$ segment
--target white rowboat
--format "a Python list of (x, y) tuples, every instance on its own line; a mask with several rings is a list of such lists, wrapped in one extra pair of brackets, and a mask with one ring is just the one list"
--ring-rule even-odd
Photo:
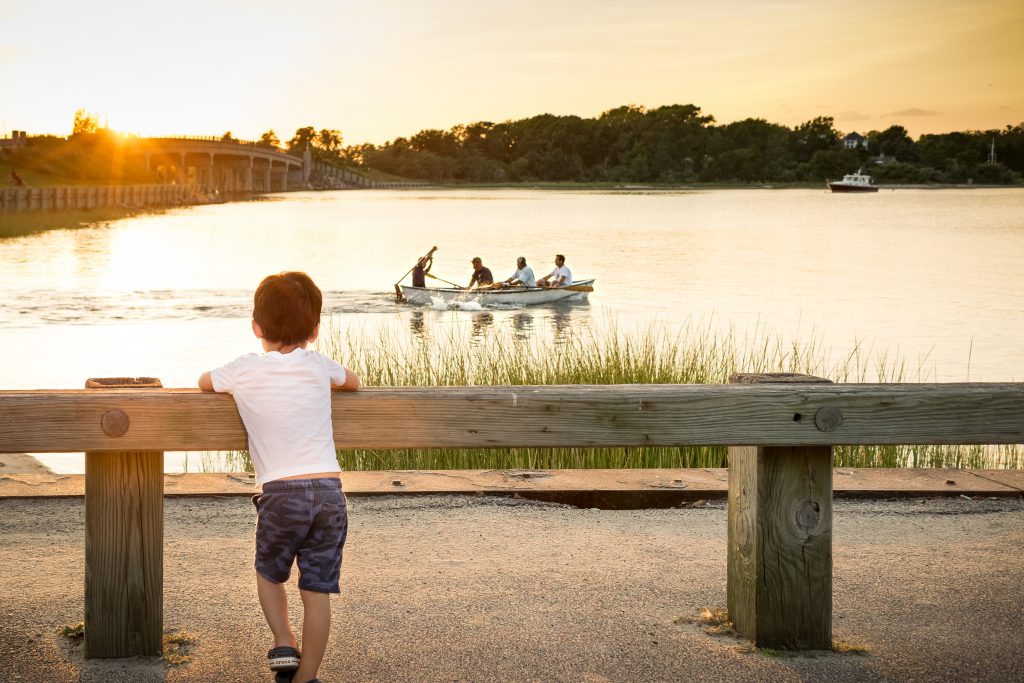
[(536, 287), (532, 288), (518, 287), (489, 288), (477, 289), (418, 287), (404, 285), (400, 286), (403, 297), (408, 301), (415, 304), (430, 305), (438, 298), (445, 302), (476, 302), (483, 306), (494, 305), (525, 306), (543, 304), (570, 299), (577, 300), (586, 299), (588, 294), (593, 288), (594, 279), (574, 281), (571, 285), (562, 287)]

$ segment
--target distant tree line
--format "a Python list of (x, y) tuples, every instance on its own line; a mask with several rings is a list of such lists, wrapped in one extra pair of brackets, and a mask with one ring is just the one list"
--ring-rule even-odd
[[(648, 110), (637, 106), (621, 106), (593, 118), (546, 114), (504, 123), (481, 122), (456, 126), (448, 130), (429, 129), (379, 145), (368, 144), (344, 146), (340, 130), (303, 126), (283, 145), (289, 152), (301, 155), (308, 147), (316, 160), (374, 169), (402, 177), (433, 182), (503, 183), (507, 182), (722, 183), (770, 183), (815, 182), (833, 179), (862, 167), (880, 183), (957, 183), (1002, 184), (1019, 183), (1024, 175), (1024, 123), (995, 130), (922, 135), (915, 141), (900, 124), (864, 134), (863, 139), (846, 141), (831, 117), (817, 117), (792, 128), (754, 118), (720, 125), (694, 105), (670, 105)], [(70, 138), (35, 136), (28, 149), (0, 150), (0, 158), (10, 164), (65, 178), (111, 182), (152, 182), (154, 174), (124, 153), (139, 141), (119, 138), (117, 133), (99, 125), (97, 116), (83, 110), (76, 111)], [(275, 131), (267, 130), (256, 143), (273, 148), (283, 147)], [(997, 162), (988, 161), (994, 140)], [(222, 141), (236, 140), (230, 131), (221, 136)]]
[[(490, 183), (545, 181), (663, 183), (714, 182), (766, 183), (815, 182), (837, 177), (863, 167), (879, 182), (912, 183), (1015, 183), (1024, 172), (1024, 123), (998, 130), (923, 135), (914, 141), (901, 125), (865, 134), (865, 143), (847, 149), (832, 117), (818, 117), (792, 128), (753, 118), (722, 125), (693, 105), (672, 105), (649, 109), (624, 105), (592, 118), (546, 114), (504, 123), (481, 122), (456, 126), (448, 130), (429, 129), (379, 145), (367, 144), (336, 148), (337, 159), (400, 176), (428, 181)], [(993, 138), (997, 153), (997, 163), (987, 163)]]

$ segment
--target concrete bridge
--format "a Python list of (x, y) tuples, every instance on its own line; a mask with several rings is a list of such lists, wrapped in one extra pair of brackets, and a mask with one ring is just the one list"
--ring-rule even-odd
[(266, 145), (248, 141), (226, 140), (214, 137), (182, 137), (178, 138), (145, 138), (140, 141), (144, 152), (147, 169), (159, 174), (163, 182), (196, 185), (204, 188), (209, 192), (224, 192), (283, 191), (300, 186), (308, 180), (313, 167), (309, 149), (300, 157)]

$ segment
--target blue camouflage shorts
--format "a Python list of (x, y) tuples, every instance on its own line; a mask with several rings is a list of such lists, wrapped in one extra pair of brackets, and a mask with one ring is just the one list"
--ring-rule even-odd
[(255, 570), (271, 582), (282, 583), (288, 580), (293, 562), (298, 561), (300, 589), (325, 593), (339, 593), (340, 569), (348, 525), (347, 504), (340, 480), (333, 478), (275, 480), (264, 484), (261, 493), (253, 498), (257, 513)]

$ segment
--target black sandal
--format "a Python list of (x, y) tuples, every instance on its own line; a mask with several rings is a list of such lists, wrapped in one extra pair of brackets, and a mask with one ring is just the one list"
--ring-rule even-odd
[(271, 671), (278, 672), (292, 672), (298, 669), (300, 661), (300, 655), (297, 649), (287, 646), (279, 646), (270, 650), (267, 655)]

